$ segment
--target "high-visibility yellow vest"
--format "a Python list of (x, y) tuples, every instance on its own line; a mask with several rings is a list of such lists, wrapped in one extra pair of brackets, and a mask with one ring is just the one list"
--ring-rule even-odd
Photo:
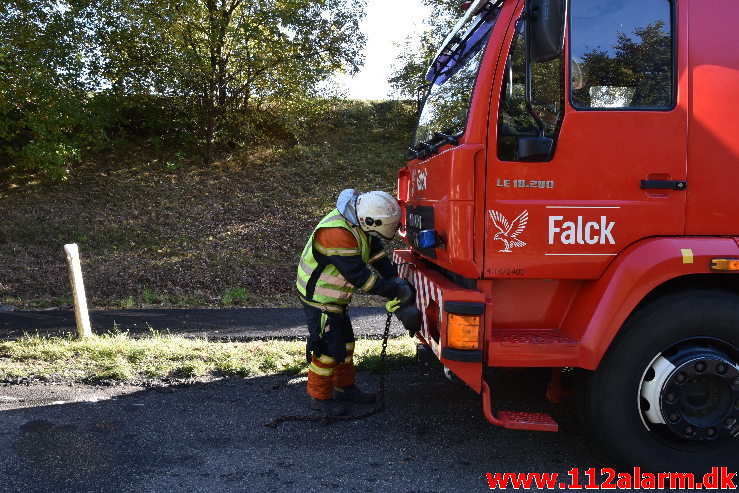
[[(296, 286), (304, 301), (310, 304), (327, 305), (348, 305), (357, 288), (348, 282), (332, 263), (319, 263), (314, 254), (314, 250), (328, 256), (336, 255), (347, 256), (360, 255), (365, 264), (369, 261), (370, 249), (370, 242), (368, 236), (358, 227), (354, 227), (335, 209), (320, 221), (309, 238), (301, 256), (297, 274)], [(322, 228), (337, 228), (343, 228), (349, 231), (357, 240), (358, 246), (354, 248), (326, 248), (314, 241), (317, 231)], [(372, 275), (360, 289), (364, 291), (370, 290), (377, 280), (376, 275)]]

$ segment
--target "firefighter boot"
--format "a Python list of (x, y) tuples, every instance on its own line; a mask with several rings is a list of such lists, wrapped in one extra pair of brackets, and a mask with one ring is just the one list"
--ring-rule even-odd
[(377, 397), (375, 393), (371, 392), (366, 392), (360, 389), (356, 384), (351, 384), (353, 385), (342, 387), (334, 387), (334, 400), (339, 401), (351, 401), (359, 403), (371, 403), (376, 401)]
[(340, 416), (346, 413), (347, 407), (345, 403), (332, 399), (318, 399), (311, 397), (310, 400), (310, 408), (319, 411), (325, 416), (331, 417), (336, 416)]

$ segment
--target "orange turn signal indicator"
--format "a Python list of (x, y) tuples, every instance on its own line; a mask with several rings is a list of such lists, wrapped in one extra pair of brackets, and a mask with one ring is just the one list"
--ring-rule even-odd
[(739, 259), (712, 259), (711, 264), (711, 270), (722, 271), (739, 271)]
[(479, 345), (479, 341), (480, 315), (466, 315), (447, 313), (447, 346), (458, 349), (473, 350), (477, 350)]

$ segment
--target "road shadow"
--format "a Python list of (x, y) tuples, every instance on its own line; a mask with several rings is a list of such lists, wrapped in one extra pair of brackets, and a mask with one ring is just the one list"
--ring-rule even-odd
[[(489, 491), (484, 474), (488, 472), (559, 472), (564, 475), (571, 467), (601, 467), (609, 462), (597, 452), (577, 424), (572, 403), (562, 404), (554, 413), (563, 426), (560, 433), (514, 431), (493, 427), (481, 416), (480, 397), (461, 383), (451, 383), (438, 373), (422, 375), (416, 370), (396, 370), (387, 376), (387, 411), (360, 421), (342, 422), (325, 426), (312, 422), (287, 422), (272, 430), (262, 424), (282, 414), (308, 414), (304, 379), (284, 376), (224, 380), (175, 387), (142, 389), (107, 400), (44, 405), (0, 412), (0, 450), (4, 450), (2, 491), (72, 492), (211, 491), (359, 491), (374, 492)], [(500, 394), (518, 395), (527, 381), (516, 376), (501, 383)], [(360, 380), (376, 389), (378, 376), (361, 373)], [(65, 389), (60, 388), (47, 399), (64, 399)], [(517, 404), (517, 410), (529, 410), (530, 401)], [(507, 396), (500, 406), (508, 408), (513, 405)], [(355, 413), (368, 409), (363, 406), (355, 406)], [(105, 388), (90, 390), (104, 395)]]

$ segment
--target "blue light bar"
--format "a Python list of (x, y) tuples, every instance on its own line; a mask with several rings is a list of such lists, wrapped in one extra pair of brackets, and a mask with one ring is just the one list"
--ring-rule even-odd
[(438, 240), (437, 232), (433, 229), (428, 230), (423, 230), (418, 233), (418, 243), (419, 247), (423, 249), (431, 248), (436, 247)]

